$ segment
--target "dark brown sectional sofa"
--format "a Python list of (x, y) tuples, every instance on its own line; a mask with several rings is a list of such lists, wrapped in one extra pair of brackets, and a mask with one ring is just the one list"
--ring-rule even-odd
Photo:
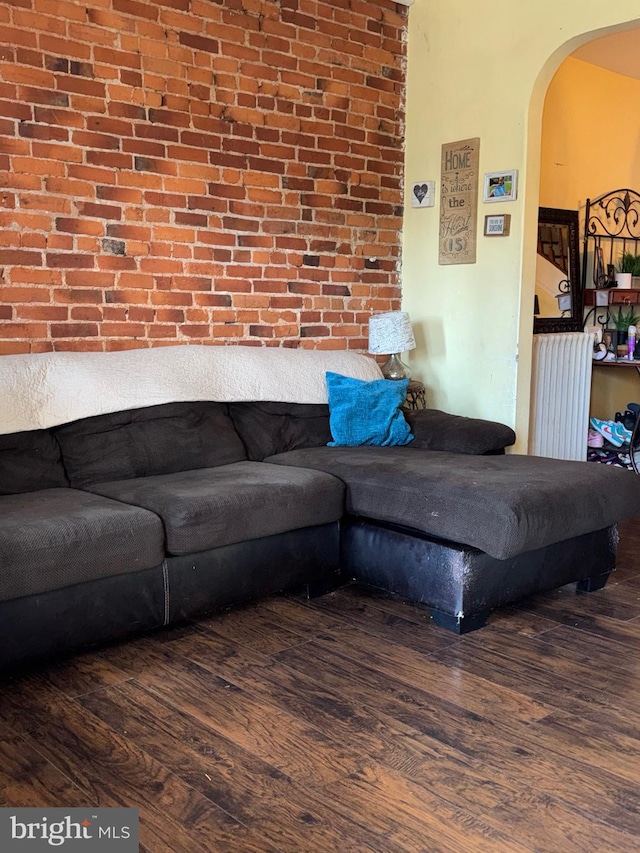
[(503, 454), (515, 438), (508, 426), (426, 410), (407, 414), (415, 439), (405, 447), (331, 448), (327, 405), (259, 402), (223, 403), (202, 401), (159, 405), (91, 417), (53, 427), (0, 436), (0, 670), (10, 670), (28, 662), (117, 639), (288, 588), (305, 588), (314, 595), (354, 578), (430, 605), (435, 620), (459, 632), (480, 626), (491, 608), (531, 593), (577, 580), (584, 590), (602, 586), (615, 563), (616, 521), (640, 513), (640, 488), (633, 474), (592, 465)]

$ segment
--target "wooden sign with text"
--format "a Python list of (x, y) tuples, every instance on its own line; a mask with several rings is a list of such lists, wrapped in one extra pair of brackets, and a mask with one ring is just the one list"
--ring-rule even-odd
[(479, 154), (480, 138), (473, 138), (442, 145), (441, 182), (441, 203), (439, 245), (439, 264), (450, 265), (476, 263), (478, 181), (479, 183)]

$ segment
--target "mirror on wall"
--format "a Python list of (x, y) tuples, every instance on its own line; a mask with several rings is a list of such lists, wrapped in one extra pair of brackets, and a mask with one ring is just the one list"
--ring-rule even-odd
[(582, 330), (582, 294), (579, 267), (578, 211), (540, 207), (538, 221), (538, 246), (536, 270), (534, 321), (534, 333), (576, 331)]

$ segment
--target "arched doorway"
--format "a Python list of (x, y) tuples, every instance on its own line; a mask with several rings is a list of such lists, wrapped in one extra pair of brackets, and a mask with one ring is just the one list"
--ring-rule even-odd
[[(573, 44), (564, 45), (567, 56), (559, 62), (556, 54), (557, 67), (549, 84), (545, 83), (544, 104), (541, 117), (540, 172), (538, 202), (541, 208), (577, 211), (581, 254), (586, 201), (621, 187), (640, 188), (640, 118), (636, 118), (633, 106), (640, 98), (640, 29), (634, 21), (625, 26), (588, 34), (592, 38), (572, 51)], [(637, 374), (608, 371), (606, 377), (596, 369), (593, 380), (592, 412), (602, 417), (612, 416), (616, 409), (639, 396)], [(539, 294), (545, 289), (540, 273), (541, 267), (551, 267), (537, 255), (536, 292), (538, 307), (543, 301)], [(535, 418), (535, 405), (531, 421), (540, 427), (540, 414)], [(539, 445), (539, 436), (534, 434), (534, 446)], [(532, 309), (523, 302), (522, 312)], [(543, 307), (541, 313), (546, 316), (549, 309)], [(571, 399), (570, 387), (564, 397)], [(537, 384), (533, 376), (534, 393)]]

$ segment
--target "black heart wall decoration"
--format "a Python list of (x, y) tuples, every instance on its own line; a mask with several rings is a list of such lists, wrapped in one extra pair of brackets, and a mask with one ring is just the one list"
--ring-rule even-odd
[(422, 203), (425, 198), (428, 194), (428, 185), (425, 183), (421, 184), (416, 184), (413, 189), (413, 192), (420, 204)]

